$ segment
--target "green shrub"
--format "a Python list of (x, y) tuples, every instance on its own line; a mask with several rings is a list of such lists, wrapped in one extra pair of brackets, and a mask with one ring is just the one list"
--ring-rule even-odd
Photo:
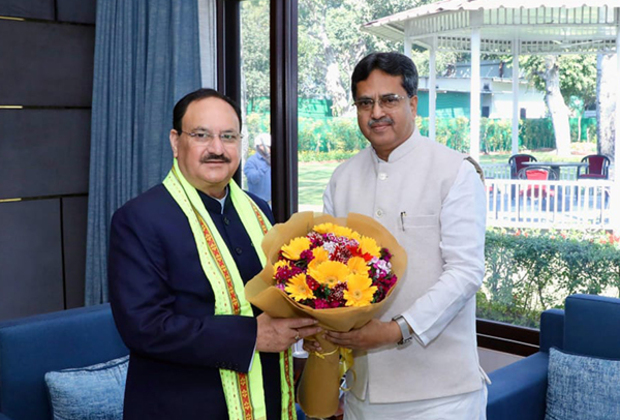
[[(350, 152), (365, 148), (368, 143), (360, 131), (355, 118), (341, 117), (333, 118), (329, 117), (317, 118), (300, 117), (298, 121), (298, 150), (321, 153), (344, 151)], [(512, 150), (512, 122), (508, 119), (494, 119), (482, 118), (480, 126), (480, 149), (485, 153), (508, 151)], [(520, 120), (519, 139), (520, 148), (529, 150), (552, 149), (556, 147), (552, 122), (549, 118)], [(440, 118), (436, 120), (436, 141), (458, 151), (468, 152), (470, 143), (469, 134), (469, 119), (464, 116), (454, 118)], [(592, 118), (570, 119), (572, 141), (585, 141), (596, 141), (596, 119)], [(255, 136), (263, 132), (270, 132), (270, 114), (252, 112), (247, 115), (245, 121), (251, 144)], [(422, 135), (428, 135), (428, 118), (416, 117), (416, 124)], [(577, 129), (581, 123), (581, 132)]]
[(486, 273), (482, 290), (477, 296), (478, 316), (525, 326), (537, 326), (540, 312), (550, 307), (562, 307), (565, 297), (574, 293), (602, 294), (601, 293), (620, 295), (620, 238), (604, 233), (592, 233), (580, 231), (526, 230), (509, 231), (496, 229), (487, 230), (485, 251)]
[(366, 147), (368, 142), (361, 132), (358, 126), (357, 120), (353, 118), (334, 118), (328, 121), (329, 138), (333, 139), (333, 146), (330, 150), (358, 151)]
[(485, 153), (506, 151), (510, 151), (512, 147), (512, 122), (506, 119), (497, 119), (482, 118), (480, 126), (480, 145), (481, 151)]
[(328, 152), (304, 151), (300, 151), (298, 154), (298, 162), (314, 162), (337, 161), (343, 161), (348, 159), (358, 153), (358, 151), (344, 151), (337, 150)]
[(244, 125), (247, 129), (250, 145), (253, 145), (254, 138), (261, 133), (270, 133), (270, 114), (266, 113), (251, 113), (246, 116), (245, 120)]
[(298, 135), (298, 151), (313, 151), (318, 152), (323, 151), (327, 151), (325, 140), (326, 123), (325, 120), (316, 120), (304, 118), (299, 118)]
[[(465, 152), (469, 152), (469, 119), (465, 117), (457, 117), (455, 118), (444, 118), (436, 120), (436, 141), (458, 151)], [(427, 136), (429, 132), (428, 125), (428, 118), (424, 117), (416, 117), (416, 124), (422, 135)]]
[(531, 119), (521, 120), (519, 126), (519, 144), (521, 148), (529, 150), (542, 149), (546, 148), (551, 149), (555, 149), (555, 136), (552, 122), (550, 118), (544, 118), (540, 119)]

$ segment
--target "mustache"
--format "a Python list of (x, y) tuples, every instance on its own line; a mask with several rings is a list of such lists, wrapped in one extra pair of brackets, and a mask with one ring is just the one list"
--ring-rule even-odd
[(392, 118), (386, 116), (379, 119), (370, 119), (368, 123), (368, 126), (371, 128), (376, 125), (379, 124), (383, 124), (385, 123), (390, 124), (394, 124), (394, 122)]
[(216, 154), (210, 153), (207, 155), (202, 157), (200, 161), (202, 163), (217, 162), (230, 163), (231, 161), (229, 158), (222, 154)]

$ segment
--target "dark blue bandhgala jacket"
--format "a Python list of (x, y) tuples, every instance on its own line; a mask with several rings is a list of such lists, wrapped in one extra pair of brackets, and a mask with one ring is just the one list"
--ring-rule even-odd
[[(255, 318), (236, 316), (214, 316), (215, 297), (200, 264), (196, 245), (187, 218), (161, 183), (127, 203), (114, 214), (111, 228), (109, 262), (109, 278), (110, 300), (115, 321), (120, 334), (130, 351), (130, 361), (126, 386), (124, 416), (126, 420), (157, 420), (228, 419), (219, 371), (220, 367), (247, 373), (255, 345), (257, 327)], [(236, 263), (245, 283), (261, 270), (261, 265), (252, 244), (228, 196), (222, 215), (220, 203), (204, 194), (199, 193)], [(260, 353), (269, 420), (280, 418), (280, 381), (278, 353)], [(261, 209), (273, 223), (272, 213), (265, 202), (251, 195)]]

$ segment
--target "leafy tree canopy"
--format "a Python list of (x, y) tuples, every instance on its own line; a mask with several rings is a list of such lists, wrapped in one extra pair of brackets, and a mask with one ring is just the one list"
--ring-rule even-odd
[[(352, 111), (350, 93), (350, 77), (356, 62), (372, 51), (403, 51), (402, 42), (390, 42), (361, 31), (360, 28), (364, 23), (435, 1), (428, 0), (299, 0), (298, 41), (298, 91), (301, 98), (327, 98), (333, 101), (333, 111), (336, 116)], [(242, 63), (244, 72), (247, 100), (269, 96), (269, 0), (247, 0), (242, 3)], [(587, 106), (596, 102), (596, 57), (592, 55), (581, 56), (566, 55), (559, 58), (561, 92), (565, 102)], [(535, 88), (545, 92), (545, 82), (542, 76), (544, 68), (544, 58), (539, 56), (520, 57), (520, 64)], [(469, 60), (468, 54), (456, 53), (437, 53), (436, 65), (439, 78), (458, 62)], [(428, 51), (413, 49), (412, 56), (421, 76), (428, 76)], [(483, 56), (482, 58), (500, 59), (510, 66), (512, 61), (511, 56)]]
[[(370, 21), (432, 2), (428, 0), (413, 1), (409, 0), (299, 0), (298, 35), (298, 90), (301, 98), (328, 98), (333, 100), (335, 114), (340, 115), (351, 109), (350, 86), (350, 77), (356, 63), (371, 51), (402, 51), (402, 43), (388, 42), (360, 30), (361, 25)], [(244, 70), (246, 89), (248, 100), (269, 95), (269, 0), (249, 0), (242, 2), (242, 63)]]
[[(560, 90), (566, 104), (574, 103), (570, 97), (575, 97), (580, 98), (584, 106), (594, 104), (596, 100), (596, 89), (597, 67), (595, 55), (576, 55), (565, 55), (558, 57), (557, 64), (559, 66), (560, 82)], [(541, 92), (545, 91), (545, 81), (541, 76), (544, 72), (544, 56), (527, 56), (520, 59), (520, 64), (527, 73), (535, 88)]]

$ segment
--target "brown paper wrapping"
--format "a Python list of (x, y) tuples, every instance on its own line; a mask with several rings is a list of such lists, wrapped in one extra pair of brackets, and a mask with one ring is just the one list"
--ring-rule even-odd
[[(317, 319), (324, 330), (345, 332), (362, 327), (372, 319), (389, 297), (396, 285), (390, 291), (384, 300), (378, 303), (363, 307), (351, 307), (320, 309), (313, 309), (300, 304), (292, 299), (283, 291), (274, 286), (273, 271), (273, 264), (277, 262), (279, 250), (293, 238), (304, 236), (316, 225), (323, 223), (332, 223), (350, 228), (365, 236), (374, 238), (379, 246), (387, 248), (392, 255), (391, 263), (393, 271), (399, 280), (404, 276), (406, 265), (406, 253), (393, 236), (381, 225), (370, 217), (350, 212), (347, 218), (336, 218), (321, 213), (303, 212), (295, 214), (285, 223), (275, 225), (265, 236), (262, 242), (262, 247), (267, 259), (266, 265), (262, 271), (245, 285), (246, 298), (254, 305), (270, 315), (278, 318), (311, 317)], [(320, 333), (316, 338), (323, 349), (324, 358), (310, 354), (301, 377), (298, 392), (298, 401), (305, 413), (312, 417), (330, 417), (338, 410), (340, 381), (339, 364), (339, 353), (335, 345), (324, 339)]]

